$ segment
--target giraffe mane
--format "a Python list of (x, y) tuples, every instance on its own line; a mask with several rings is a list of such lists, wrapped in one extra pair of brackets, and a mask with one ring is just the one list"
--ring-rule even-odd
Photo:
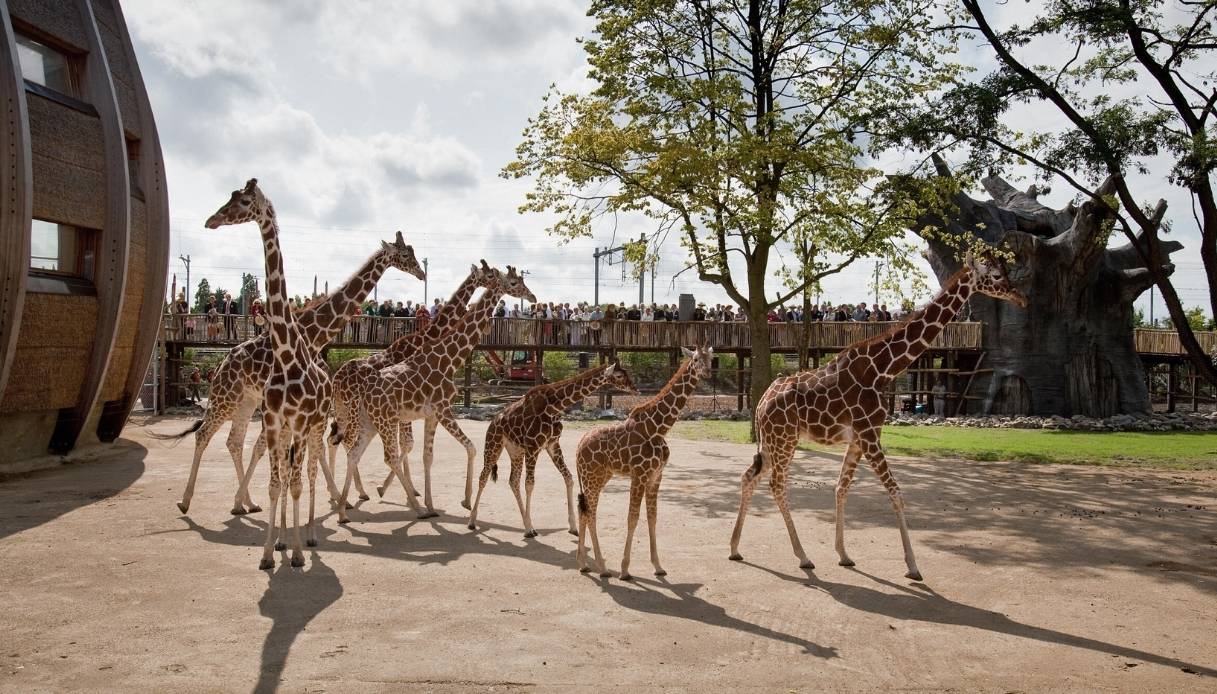
[[(857, 341), (846, 346), (842, 351), (843, 352), (859, 349), (883, 342), (889, 339), (905, 326), (916, 320), (920, 320), (924, 317), (929, 305), (933, 303), (934, 298), (912, 311), (904, 320), (896, 323), (880, 334)], [(957, 271), (942, 284), (942, 291), (958, 282), (966, 272), (970, 272), (965, 265)]]
[(525, 399), (532, 400), (535, 402), (547, 399), (559, 390), (568, 386), (587, 377), (594, 372), (602, 372), (614, 363), (610, 362), (586, 370), (573, 375), (559, 381), (536, 386), (525, 395)]
[(636, 406), (630, 411), (629, 418), (633, 418), (637, 415), (645, 414), (648, 411), (655, 408), (671, 391), (674, 385), (689, 369), (693, 361), (691, 358), (686, 358), (681, 364), (673, 375), (657, 394), (646, 401)]

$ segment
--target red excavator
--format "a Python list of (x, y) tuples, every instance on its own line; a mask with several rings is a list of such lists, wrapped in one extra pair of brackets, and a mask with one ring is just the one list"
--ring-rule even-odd
[(511, 351), (509, 364), (497, 351), (486, 351), (482, 353), (497, 377), (490, 382), (493, 385), (504, 383), (536, 383), (540, 366), (537, 362), (537, 355), (535, 351)]

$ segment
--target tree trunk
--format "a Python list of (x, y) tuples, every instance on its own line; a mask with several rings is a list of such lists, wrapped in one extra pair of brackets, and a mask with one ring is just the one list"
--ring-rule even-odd
[[(985, 413), (1107, 417), (1119, 413), (1136, 414), (1151, 411), (1143, 367), (1133, 341), (1132, 303), (1153, 281), (1131, 245), (1110, 249), (1105, 246), (1112, 219), (1102, 206), (1090, 201), (1056, 211), (1037, 202), (1035, 188), (1022, 193), (995, 175), (982, 181), (993, 200), (979, 201), (960, 193), (953, 198), (958, 209), (945, 223), (940, 219), (919, 220), (924, 224), (1014, 251), (1009, 276), (1030, 301), (1027, 310), (978, 294), (969, 301), (970, 318), (984, 323), (983, 344), (990, 373), (976, 374), (972, 392), (985, 394), (981, 410)], [(927, 257), (941, 282), (960, 268), (957, 250), (930, 234)], [(1164, 256), (1181, 247), (1177, 242), (1161, 242)]]
[(767, 318), (767, 303), (764, 290), (765, 264), (756, 262), (755, 258), (749, 269), (749, 304), (748, 308), (751, 352), (749, 402), (752, 425), (751, 440), (756, 440), (755, 425), (755, 409), (761, 397), (769, 386), (772, 379), (771, 356), (771, 338)]

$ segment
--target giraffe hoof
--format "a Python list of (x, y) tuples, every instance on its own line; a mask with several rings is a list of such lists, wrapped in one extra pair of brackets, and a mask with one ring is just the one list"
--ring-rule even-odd
[(230, 510), (231, 515), (239, 516), (244, 515), (248, 512), (241, 506), (237, 506)]
[[(631, 581), (635, 578), (630, 574), (623, 571), (620, 575), (620, 580), (625, 581)], [(601, 574), (604, 575), (606, 574)]]
[(249, 513), (257, 513), (262, 511), (261, 507), (257, 505), (251, 504), (246, 511)]
[(259, 566), (259, 570), (267, 570), (275, 568), (275, 560), (272, 558), (265, 558), (261, 560)]
[(477, 527), (475, 523), (471, 522), (467, 525), (467, 529), (473, 530), (477, 530)]
[(910, 571), (905, 574), (906, 578), (916, 581), (922, 581), (923, 577), (919, 571)]
[(353, 509), (356, 507), (354, 505), (349, 503), (345, 503), (345, 508), (348, 510)]
[(385, 489), (384, 486), (377, 486), (376, 489), (378, 493), (378, 497), (383, 498), (385, 493)]
[(419, 497), (422, 496), (419, 492), (415, 491), (414, 491), (412, 495), (415, 497)]
[(370, 496), (368, 494), (364, 493), (360, 493), (358, 498), (363, 501), (365, 501), (370, 500)]
[(729, 555), (729, 560), (734, 561), (742, 561), (743, 559), (742, 555), (738, 552), (734, 552)]
[(436, 511), (430, 510), (425, 512), (419, 517), (426, 519), (438, 517), (440, 514)]
[(283, 551), (287, 549), (287, 545), (283, 542), (276, 542), (273, 548), (277, 551)]
[(579, 567), (579, 572), (583, 574), (586, 574), (590, 572), (590, 568), (588, 567)]
[(578, 531), (575, 529), (568, 529), (568, 533), (574, 536), (578, 536)]
[(660, 568), (655, 570), (654, 575), (657, 577), (663, 577), (667, 575), (667, 571), (661, 568)]
[(471, 506), (468, 500), (464, 500), (460, 503), (462, 507), (467, 510), (471, 510)]
[(812, 561), (808, 559), (804, 559), (800, 564), (800, 568), (805, 569), (814, 569), (815, 567)]
[(292, 557), (291, 562), (291, 567), (303, 567), (305, 564), (303, 556), (299, 554), (297, 554)]
[(316, 539), (308, 539), (306, 542), (306, 546), (311, 547), (316, 547), (318, 544)]
[(538, 536), (539, 532), (534, 529), (528, 530), (524, 533), (524, 538), (534, 538)]
[(188, 512), (189, 507), (188, 503), (179, 502), (176, 504), (180, 511), (180, 512), (184, 514)]
[(855, 562), (852, 559), (846, 558), (839, 561), (839, 566), (846, 567), (851, 567), (855, 566)]
[(343, 524), (344, 525), (349, 523), (351, 519), (347, 518), (340, 518), (338, 521), (339, 524)]
[(610, 571), (604, 570), (599, 572), (599, 576), (603, 578), (610, 578), (612, 577), (612, 573)]

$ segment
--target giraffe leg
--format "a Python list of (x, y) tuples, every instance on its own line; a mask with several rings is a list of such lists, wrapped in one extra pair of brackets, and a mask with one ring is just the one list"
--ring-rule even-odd
[(641, 503), (645, 494), (645, 483), (640, 473), (636, 473), (631, 476), (629, 505), (627, 521), (627, 534), (623, 554), (620, 575), (621, 580), (628, 580), (633, 579), (628, 570), (630, 561), (632, 543), (640, 511)]
[(319, 427), (315, 428), (308, 440), (308, 454), (309, 511), (305, 544), (310, 547), (317, 547), (315, 518), (316, 500), (316, 473), (318, 467), (327, 472), (328, 480), (333, 487), (332, 476), (328, 475), (323, 445), (324, 423)]
[(844, 522), (846, 499), (853, 480), (857, 465), (862, 453), (861, 449), (856, 440), (851, 442), (846, 451), (835, 492), (835, 548), (839, 556), (839, 566), (854, 566), (855, 562), (846, 553), (844, 538)]
[(860, 443), (863, 453), (866, 457), (871, 468), (879, 478), (887, 491), (898, 521), (907, 569), (906, 578), (918, 581), (922, 580), (922, 576), (917, 566), (904, 514), (904, 502), (902, 493), (890, 470), (882, 447), (879, 442), (877, 432), (874, 432), (873, 437), (864, 438)]
[(539, 534), (533, 525), (531, 518), (531, 499), (535, 484), (535, 470), (538, 458), (539, 452), (531, 449), (525, 452), (525, 502), (523, 510), (525, 529), (525, 538), (537, 537)]
[(473, 505), (468, 526), (472, 531), (477, 529), (476, 521), (481, 497), (487, 482), (493, 474), (496, 478), (497, 462), (502, 453), (503, 447), (503, 439), (496, 420), (492, 422), (487, 431), (483, 453), (484, 465), (479, 477), (477, 493)]
[(270, 451), (271, 467), (269, 487), (268, 487), (271, 511), (268, 516), (267, 531), (263, 555), (259, 566), (260, 570), (273, 569), (275, 564), (272, 552), (273, 552), (276, 520), (276, 511), (282, 489), (282, 464), (284, 453), (281, 449), (277, 432), (270, 432), (268, 436), (268, 447)]
[[(280, 514), (279, 530), (279, 536), (274, 547), (276, 551), (283, 551), (287, 549), (286, 541), (288, 532), (287, 519), (287, 502), (288, 494), (283, 494), (281, 505), (278, 510)], [(289, 481), (288, 488), (290, 492), (290, 477), (286, 477)], [(290, 459), (288, 473), (290, 474)]]
[(424, 472), (424, 502), (427, 508), (427, 517), (435, 517), (439, 515), (434, 509), (432, 494), (431, 472), (434, 455), (434, 440), (438, 421), (433, 415), (425, 419), (424, 428), (423, 462)]
[(303, 441), (299, 441), (293, 448), (289, 457), (290, 477), (289, 489), (292, 497), (292, 548), (291, 567), (302, 567), (304, 562), (299, 519), (300, 503), (300, 498), (302, 491), (301, 464), (304, 454), (302, 448)]
[(574, 480), (564, 461), (559, 439), (555, 437), (548, 444), (546, 449), (555, 466), (563, 478), (566, 489), (566, 497), (569, 521), (569, 532), (573, 535), (577, 535), (574, 496)]
[[(409, 476), (410, 472), (408, 462), (408, 456), (412, 451), (414, 443), (413, 432), (413, 421), (401, 423), (399, 427), (399, 437), (403, 471)], [(390, 470), (383, 483), (377, 487), (378, 494), (382, 498), (391, 485), (396, 473)], [(413, 496), (420, 496), (419, 492), (412, 486), (411, 479), (406, 479), (407, 485), (410, 489)]]
[(467, 466), (464, 495), (461, 505), (466, 509), (471, 509), (472, 485), (476, 455), (476, 448), (472, 441), (460, 428), (451, 410), (446, 407), (439, 412), (438, 417), (439, 422), (449, 434), (459, 442), (465, 448), (467, 456)]
[(345, 480), (338, 503), (338, 523), (343, 524), (348, 523), (349, 519), (346, 512), (351, 507), (348, 503), (349, 494), (352, 480), (353, 471), (357, 469), (359, 461), (371, 440), (371, 433), (366, 428), (362, 428), (355, 439), (344, 438), (343, 444), (346, 451), (347, 468)]
[[(192, 465), (182, 499), (177, 505), (179, 509), (183, 514), (188, 512), (192, 498), (203, 454), (210, 441), (224, 421), (218, 413), (213, 417), (211, 408), (205, 415), (201, 427), (195, 434), (195, 449)], [(238, 460), (238, 469), (240, 464)]]
[[(333, 469), (325, 452), (324, 436), (325, 424), (323, 423), (310, 434), (308, 442), (310, 461), (321, 469), (326, 482), (331, 499), (337, 499), (338, 491), (334, 478)], [(311, 467), (310, 472), (310, 485), (315, 483), (316, 467)]]
[(355, 487), (357, 491), (359, 500), (368, 500), (371, 498), (364, 489), (358, 467), (356, 466), (353, 472), (353, 478)]
[(662, 476), (661, 472), (655, 474), (646, 486), (646, 502), (650, 549), (650, 555), (656, 576), (664, 576), (668, 573), (661, 566), (658, 558), (656, 533), (657, 525), (657, 501), (659, 488)]
[(736, 561), (742, 561), (742, 556), (738, 550), (748, 507), (760, 479), (765, 471), (766, 453), (758, 452), (754, 458), (753, 464), (744, 472), (741, 478), (741, 488), (740, 505), (736, 521), (731, 538), (729, 559)]
[(386, 464), (400, 481), (406, 494), (407, 500), (411, 508), (419, 519), (430, 517), (419, 505), (413, 493), (413, 488), (408, 474), (403, 467), (402, 456), (398, 449), (398, 426), (393, 422), (388, 422), (378, 426), (384, 445), (384, 459)]
[[(238, 511), (244, 503), (251, 513), (262, 510), (254, 504), (250, 496), (249, 487), (249, 481), (252, 477), (252, 471), (267, 449), (266, 441), (264, 432), (260, 432), (255, 442), (245, 474), (240, 478), (241, 484), (234, 500), (233, 515), (240, 515)], [(240, 457), (243, 453), (243, 445), (247, 422), (238, 427), (235, 421), (230, 436), (230, 453)], [(234, 439), (234, 432), (240, 437)]]
[[(584, 495), (587, 503), (588, 511), (584, 514), (585, 518), (582, 522), (587, 524), (589, 528), (592, 546), (599, 574), (602, 577), (610, 577), (611, 573), (607, 569), (598, 540), (597, 527), (597, 517), (598, 497), (606, 481), (590, 483), (584, 487)], [(582, 566), (581, 571), (586, 570)]]
[(777, 505), (786, 525), (790, 538), (793, 550), (800, 562), (800, 568), (813, 569), (814, 565), (804, 551), (799, 540), (789, 509), (787, 494), (787, 471), (790, 460), (786, 458), (775, 462), (770, 481), (770, 487)]
[(514, 496), (518, 506), (522, 521), (525, 525), (525, 537), (532, 537), (528, 533), (526, 510), (522, 495), (521, 496), (520, 485), (523, 468), (523, 456), (521, 451), (513, 447), (508, 447), (508, 454), (510, 459), (511, 467), (508, 485)]
[[(244, 452), (244, 442), (250, 419), (259, 401), (253, 398), (245, 398), (233, 414), (229, 433), (226, 442), (226, 446), (234, 465), (237, 475), (238, 484), (244, 481), (245, 477), (242, 463)], [(232, 509), (234, 515), (256, 512), (261, 510), (252, 500), (249, 493), (248, 486), (241, 486), (236, 500)], [(265, 438), (260, 434), (258, 442), (265, 451)]]

